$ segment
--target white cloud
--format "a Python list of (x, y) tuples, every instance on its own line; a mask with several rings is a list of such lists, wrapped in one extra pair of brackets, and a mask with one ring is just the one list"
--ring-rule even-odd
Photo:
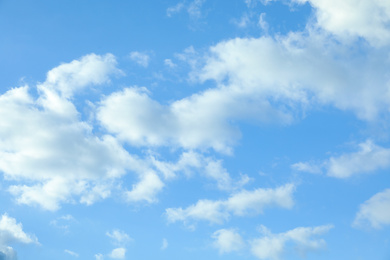
[[(337, 56), (352, 57), (352, 53), (344, 46), (339, 44), (327, 35), (312, 31), (302, 33), (290, 33), (286, 36), (251, 38), (238, 38), (221, 42), (210, 48), (210, 53), (206, 58), (205, 66), (197, 71), (200, 81), (214, 80), (221, 86), (219, 90), (220, 94), (224, 94), (222, 90), (228, 90), (247, 102), (254, 99), (264, 103), (271, 102), (273, 108), (285, 115), (284, 122), (289, 122), (299, 111), (309, 108), (314, 105), (321, 105), (330, 104), (342, 110), (354, 111), (360, 119), (375, 120), (381, 112), (388, 112), (389, 100), (388, 82), (389, 78), (383, 68), (389, 66), (389, 61), (382, 50), (368, 49), (370, 55), (352, 58), (336, 59)], [(254, 111), (259, 119), (267, 119), (260, 109)], [(369, 86), (371, 91), (366, 91)]]
[(64, 249), (64, 252), (74, 257), (79, 257), (79, 254), (77, 253), (66, 249), (65, 251)]
[(376, 194), (368, 200), (361, 204), (359, 210), (353, 223), (353, 226), (358, 227), (362, 227), (369, 226), (373, 228), (378, 229), (382, 228), (383, 226), (390, 225), (390, 188)]
[(323, 239), (316, 239), (312, 237), (316, 236), (321, 235), (328, 232), (334, 226), (330, 225), (325, 226), (311, 227), (299, 227), (289, 231), (282, 233), (277, 234), (273, 234), (265, 227), (261, 225), (261, 230), (263, 234), (263, 237), (251, 240), (250, 242), (251, 246), (251, 251), (253, 255), (260, 259), (264, 259), (277, 260), (281, 259), (283, 254), (288, 248), (288, 242), (292, 243), (300, 255), (305, 256), (306, 252), (321, 249), (327, 245)]
[(135, 52), (131, 52), (129, 58), (141, 66), (146, 68), (149, 65), (150, 57), (148, 54), (141, 52), (133, 51)]
[(156, 202), (157, 201), (156, 197), (157, 193), (161, 191), (163, 189), (164, 185), (164, 184), (155, 172), (148, 172), (143, 174), (142, 175), (139, 182), (133, 185), (132, 190), (128, 191), (125, 192), (125, 194), (127, 201), (131, 202), (146, 201), (150, 203)]
[(48, 72), (46, 81), (43, 84), (38, 86), (38, 89), (50, 89), (58, 91), (62, 94), (63, 97), (70, 97), (77, 91), (91, 85), (99, 85), (110, 82), (109, 76), (113, 74), (123, 74), (120, 70), (116, 68), (117, 63), (115, 58), (112, 54), (108, 54), (101, 56), (94, 54), (89, 54), (78, 60), (74, 60), (71, 62), (62, 64)]
[(125, 248), (115, 248), (117, 249), (113, 249), (111, 253), (108, 256), (113, 259), (123, 259), (125, 258), (126, 250)]
[(241, 250), (244, 246), (245, 245), (243, 240), (240, 234), (236, 231), (232, 229), (221, 229), (213, 233), (212, 238), (214, 238), (213, 246), (218, 249), (220, 254), (227, 253), (229, 253), (233, 251), (237, 251)]
[(277, 123), (286, 125), (301, 117), (307, 109), (317, 106), (330, 105), (342, 110), (352, 111), (361, 119), (373, 121), (377, 120), (381, 113), (388, 113), (390, 92), (388, 90), (389, 77), (384, 68), (390, 65), (382, 50), (368, 49), (369, 53), (356, 58), (336, 59), (340, 56), (352, 57), (351, 50), (336, 42), (330, 36), (314, 31), (307, 31), (300, 33), (291, 33), (286, 36), (251, 38), (238, 38), (221, 42), (210, 48), (209, 52), (204, 58), (204, 66), (199, 69), (199, 56), (190, 59), (190, 64), (194, 64), (190, 77), (203, 81), (213, 80), (217, 83), (216, 87), (167, 104), (162, 104), (152, 99), (145, 88), (132, 87), (112, 94), (103, 99), (98, 110), (98, 119), (108, 130), (134, 145), (145, 146), (176, 146), (188, 149), (198, 149), (211, 148), (219, 152), (229, 153), (240, 137), (240, 133), (235, 122), (246, 121), (258, 123)]
[(209, 221), (215, 223), (221, 223), (229, 217), (229, 213), (223, 209), (223, 201), (213, 201), (204, 199), (199, 201), (194, 205), (192, 205), (184, 209), (180, 208), (170, 208), (166, 209), (166, 215), (169, 222), (182, 221), (186, 223), (188, 219), (199, 220), (204, 220)]
[(106, 235), (112, 239), (114, 243), (115, 244), (120, 245), (124, 245), (132, 240), (129, 236), (128, 234), (123, 231), (116, 229), (115, 229), (111, 232), (107, 232)]
[(112, 55), (101, 56), (93, 55), (88, 55), (77, 61), (73, 61), (68, 64), (63, 64), (49, 72), (47, 81), (37, 87), (39, 95), (37, 99), (32, 97), (27, 86), (12, 89), (0, 96), (0, 155), (0, 169), (6, 180), (16, 181), (16, 184), (9, 187), (9, 191), (16, 197), (16, 201), (21, 204), (36, 205), (48, 210), (57, 210), (61, 203), (74, 201), (75, 197), (79, 197), (82, 203), (91, 204), (99, 199), (105, 198), (110, 195), (110, 184), (130, 170), (137, 171), (136, 167), (139, 163), (111, 136), (105, 135), (98, 137), (93, 134), (92, 126), (80, 120), (80, 116), (70, 98), (75, 91), (91, 84), (100, 84), (108, 81), (108, 76), (113, 72), (118, 71), (115, 67), (115, 60)]
[(293, 2), (305, 3), (308, 2), (314, 7), (316, 11), (317, 25), (334, 34), (341, 38), (356, 37), (360, 37), (364, 38), (374, 46), (384, 46), (390, 42), (390, 29), (389, 25), (390, 21), (390, 2), (379, 0), (319, 0), (293, 0)]
[(195, 204), (184, 209), (180, 208), (170, 208), (166, 209), (166, 215), (169, 222), (174, 222), (181, 221), (186, 223), (190, 220), (203, 220), (220, 224), (227, 220), (231, 215), (240, 216), (262, 213), (264, 208), (269, 207), (279, 207), (289, 209), (293, 207), (294, 203), (292, 196), (295, 189), (294, 184), (287, 184), (274, 189), (258, 189), (251, 191), (244, 190), (234, 193), (226, 200), (200, 200)]
[[(97, 116), (101, 123), (111, 132), (117, 134), (119, 138), (134, 145), (143, 146), (154, 146), (169, 145), (182, 147), (187, 149), (204, 148), (212, 148), (217, 151), (230, 154), (232, 146), (240, 136), (238, 129), (228, 123), (229, 119), (252, 116), (261, 118), (267, 121), (279, 120), (290, 120), (284, 114), (277, 111), (273, 111), (268, 102), (257, 102), (245, 99), (240, 93), (228, 88), (220, 89), (211, 89), (200, 94), (195, 94), (187, 98), (176, 101), (168, 106), (164, 106), (150, 98), (145, 88), (127, 88), (120, 92), (114, 93), (102, 100)], [(257, 111), (262, 111), (262, 115), (256, 116)]]
[(292, 167), (298, 170), (314, 173), (320, 173), (322, 168), (324, 168), (328, 176), (339, 178), (349, 178), (355, 175), (366, 173), (371, 173), (380, 169), (385, 169), (390, 167), (390, 149), (381, 147), (375, 144), (371, 140), (367, 140), (364, 142), (359, 144), (359, 151), (351, 153), (346, 153), (336, 157), (332, 157), (320, 164), (300, 162), (292, 165)]
[(251, 191), (243, 190), (230, 196), (228, 200), (225, 203), (227, 210), (232, 212), (236, 215), (241, 216), (250, 214), (254, 213), (257, 214), (262, 213), (265, 207), (275, 206), (283, 208), (290, 209), (293, 207), (294, 203), (292, 195), (295, 190), (295, 185), (291, 184), (287, 184), (274, 189), (269, 188), (267, 189), (261, 189), (261, 188)]
[[(5, 179), (17, 182), (8, 188), (19, 204), (36, 205), (48, 210), (58, 210), (62, 203), (73, 203), (77, 201), (89, 205), (110, 196), (113, 189), (117, 186), (116, 181), (131, 170), (139, 176), (139, 182), (133, 185), (131, 191), (125, 191), (126, 198), (131, 202), (143, 201), (150, 203), (157, 201), (156, 197), (165, 185), (160, 177), (162, 163), (142, 160), (130, 155), (115, 138), (109, 135), (95, 136), (91, 125), (80, 120), (80, 115), (71, 100), (73, 92), (90, 84), (107, 82), (111, 72), (118, 69), (102, 69), (104, 61), (109, 64), (105, 67), (111, 68), (114, 58), (91, 55), (72, 62), (70, 67), (64, 64), (50, 71), (51, 79), (38, 86), (39, 94), (37, 99), (30, 95), (28, 86), (11, 89), (0, 97), (0, 115), (2, 119), (0, 123), (0, 169), (4, 174)], [(110, 110), (105, 114), (99, 110), (99, 115), (108, 124), (108, 128), (126, 132), (119, 135), (120, 138), (142, 143), (143, 136), (148, 135), (144, 142), (148, 144), (168, 143), (171, 138), (177, 143), (176, 133), (182, 132), (184, 139), (177, 141), (187, 147), (197, 146), (199, 141), (205, 144), (215, 136), (211, 134), (206, 139), (202, 136), (206, 131), (198, 125), (194, 134), (185, 132), (198, 124), (194, 121), (188, 126), (187, 118), (180, 118), (172, 125), (162, 117), (160, 123), (149, 128), (142, 123), (155, 124), (154, 117), (164, 116), (163, 110), (168, 109), (153, 101), (139, 89), (126, 89), (123, 96), (119, 93), (114, 93), (107, 99), (117, 101), (114, 105), (110, 104)], [(194, 166), (201, 169), (206, 169), (205, 176), (215, 180), (220, 188), (229, 189), (233, 187), (231, 178), (219, 163), (202, 157), (202, 166)], [(128, 120), (111, 121), (110, 112), (116, 111), (121, 108), (120, 114), (128, 118), (135, 117), (129, 124)], [(132, 109), (136, 102), (129, 105), (125, 102), (138, 100), (139, 119)], [(187, 171), (193, 166), (179, 165), (177, 170)], [(98, 75), (95, 81), (93, 70), (98, 67), (97, 73), (106, 73), (106, 75)], [(166, 130), (155, 134), (155, 128), (162, 128), (167, 123)], [(216, 140), (215, 146), (226, 146)], [(177, 124), (181, 124), (182, 129), (174, 130)], [(73, 83), (78, 78), (82, 83)], [(199, 134), (198, 142), (194, 137)], [(149, 108), (150, 112), (140, 107)], [(144, 117), (149, 114), (149, 118)]]
[(348, 154), (344, 154), (338, 157), (331, 157), (327, 163), (327, 174), (330, 176), (340, 178), (347, 178), (353, 175), (363, 173), (369, 173), (379, 169), (388, 168), (390, 165), (390, 149), (385, 148), (375, 145), (372, 141), (368, 140), (366, 142), (358, 144), (360, 149), (358, 152)]
[(16, 253), (12, 247), (8, 246), (8, 244), (13, 243), (31, 244), (32, 243), (39, 244), (37, 239), (35, 236), (27, 234), (23, 231), (22, 223), (17, 223), (15, 219), (10, 217), (6, 214), (2, 214), (0, 221), (0, 257), (4, 256), (4, 259), (8, 260), (12, 260), (16, 259)]
[(167, 249), (168, 245), (169, 245), (167, 239), (165, 238), (163, 238), (162, 243), (162, 245), (160, 249), (163, 250)]

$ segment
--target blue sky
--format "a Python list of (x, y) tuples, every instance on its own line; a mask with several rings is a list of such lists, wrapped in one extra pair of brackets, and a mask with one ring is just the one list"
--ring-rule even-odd
[(390, 3), (378, 0), (261, 0), (67, 1), (0, 1), (0, 260), (29, 259), (266, 259), (274, 260), (317, 259), (390, 259), (390, 137), (389, 133), (390, 81)]

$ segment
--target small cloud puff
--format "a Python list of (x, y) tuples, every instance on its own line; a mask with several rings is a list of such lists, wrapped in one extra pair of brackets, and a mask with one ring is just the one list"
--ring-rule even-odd
[(138, 64), (139, 65), (145, 68), (148, 67), (150, 59), (150, 56), (147, 54), (143, 52), (139, 52), (136, 51), (132, 52), (131, 52), (129, 56), (131, 60), (132, 60)]
[(111, 253), (108, 256), (113, 259), (123, 259), (125, 258), (126, 250), (125, 248), (116, 248), (114, 249), (113, 249)]

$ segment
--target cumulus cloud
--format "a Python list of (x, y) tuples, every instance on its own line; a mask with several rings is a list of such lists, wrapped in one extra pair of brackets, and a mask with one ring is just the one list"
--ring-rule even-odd
[(26, 234), (23, 230), (22, 224), (17, 222), (14, 218), (10, 217), (6, 214), (2, 214), (0, 221), (0, 255), (1, 259), (10, 260), (16, 260), (16, 253), (13, 248), (8, 245), (14, 243), (31, 244), (32, 243), (39, 244), (37, 238), (32, 235)]
[(213, 246), (218, 249), (220, 254), (234, 252), (232, 251), (237, 251), (241, 250), (244, 246), (244, 242), (241, 236), (238, 232), (233, 229), (221, 229), (213, 233), (212, 238), (214, 239)]
[(130, 56), (130, 59), (137, 63), (139, 65), (146, 68), (147, 67), (148, 67), (150, 59), (150, 56), (146, 53), (134, 51), (135, 52), (131, 52), (129, 58)]
[(115, 58), (112, 54), (108, 54), (100, 56), (95, 54), (84, 55), (80, 60), (74, 60), (71, 62), (62, 64), (53, 69), (48, 72), (46, 81), (37, 88), (42, 89), (54, 89), (60, 92), (65, 97), (70, 97), (77, 91), (91, 85), (99, 85), (110, 82), (110, 75), (115, 74), (121, 74), (123, 73), (116, 67), (117, 63)]
[(350, 153), (346, 153), (336, 157), (331, 157), (327, 160), (319, 164), (313, 163), (306, 163), (300, 162), (292, 165), (293, 168), (297, 170), (313, 173), (321, 173), (323, 168), (328, 176), (338, 178), (348, 178), (358, 174), (371, 173), (377, 170), (388, 168), (390, 167), (390, 148), (384, 148), (375, 144), (372, 140), (367, 140), (358, 145), (359, 149), (357, 152)]
[(353, 226), (358, 227), (371, 227), (377, 229), (390, 225), (390, 188), (376, 194), (362, 204), (361, 203), (360, 208), (353, 223)]
[[(355, 55), (351, 49), (341, 44), (328, 35), (314, 30), (308, 30), (277, 37), (264, 36), (257, 38), (239, 38), (223, 41), (210, 48), (208, 53), (202, 58), (191, 58), (189, 63), (199, 65), (194, 66), (190, 76), (202, 82), (209, 80), (214, 80), (218, 86), (166, 104), (162, 104), (153, 99), (146, 88), (131, 87), (112, 94), (103, 99), (98, 110), (98, 118), (107, 130), (133, 145), (144, 146), (175, 146), (187, 149), (200, 149), (211, 148), (219, 152), (230, 153), (240, 137), (240, 132), (235, 122), (249, 122), (257, 124), (272, 123), (287, 125), (296, 120), (302, 118), (306, 110), (314, 107), (330, 105), (344, 111), (353, 111), (362, 120), (375, 121), (384, 113), (388, 113), (390, 91), (388, 91), (389, 75), (385, 69), (390, 65), (384, 50), (369, 48), (362, 50), (362, 54)], [(340, 55), (346, 59), (339, 59)]]
[(225, 153), (231, 152), (231, 146), (241, 137), (237, 128), (229, 124), (229, 120), (243, 116), (248, 116), (262, 110), (261, 118), (270, 121), (274, 119), (289, 120), (284, 114), (273, 110), (268, 102), (257, 102), (253, 99), (246, 100), (241, 96), (240, 91), (236, 91), (229, 88), (221, 89), (213, 89), (176, 101), (169, 105), (163, 105), (150, 98), (148, 91), (144, 88), (125, 88), (123, 91), (114, 93), (102, 100), (97, 116), (101, 123), (109, 131), (117, 135), (121, 139), (138, 146), (176, 146), (188, 149), (197, 149), (212, 148), (217, 151)]
[(390, 29), (389, 25), (390, 21), (390, 4), (388, 1), (376, 0), (361, 0), (357, 1), (351, 0), (293, 0), (293, 2), (304, 3), (309, 3), (315, 8), (316, 18), (316, 22), (318, 26), (334, 34), (340, 38), (361, 37), (366, 39), (371, 44), (375, 46), (382, 46), (388, 44), (390, 41)]
[[(313, 106), (326, 105), (332, 105), (339, 109), (353, 112), (360, 118), (366, 120), (376, 120), (381, 113), (388, 113), (389, 99), (388, 85), (389, 77), (383, 68), (389, 66), (389, 61), (381, 49), (371, 49), (365, 50), (371, 54), (352, 55), (351, 50), (333, 40), (326, 35), (313, 31), (290, 33), (285, 36), (272, 37), (266, 36), (258, 38), (239, 38), (223, 41), (210, 48), (210, 52), (205, 61), (205, 66), (196, 72), (199, 80), (204, 81), (212, 79), (217, 82), (220, 87), (219, 92), (227, 88), (237, 97), (241, 97), (248, 102), (255, 99), (259, 102), (271, 104), (271, 108), (284, 115), (284, 120), (277, 118), (287, 123), (296, 117), (301, 112)], [(254, 113), (264, 121), (264, 111), (255, 109)], [(335, 58), (341, 56), (346, 57), (342, 60)]]
[(294, 203), (292, 196), (295, 189), (294, 184), (287, 184), (274, 189), (262, 189), (260, 188), (252, 191), (244, 190), (234, 193), (227, 200), (206, 200), (208, 199), (199, 200), (197, 203), (186, 208), (168, 208), (165, 213), (169, 222), (173, 223), (179, 221), (186, 223), (191, 220), (196, 221), (202, 220), (220, 224), (227, 220), (231, 215), (240, 216), (259, 214), (263, 212), (264, 208), (271, 207), (279, 207), (289, 209), (293, 207)]
[(111, 251), (111, 252), (108, 256), (113, 259), (125, 259), (126, 249), (124, 248), (116, 248)]
[(288, 242), (294, 244), (294, 248), (298, 251), (297, 253), (302, 256), (305, 256), (308, 251), (318, 250), (323, 248), (326, 246), (326, 242), (322, 239), (317, 239), (313, 237), (318, 236), (328, 232), (334, 226), (330, 225), (324, 225), (326, 226), (310, 227), (299, 227), (289, 231), (282, 233), (274, 234), (264, 226), (261, 226), (260, 229), (263, 234), (262, 238), (258, 238), (250, 240), (251, 251), (253, 255), (260, 259), (279, 260), (282, 256), (289, 248)]
[(133, 185), (132, 190), (128, 191), (125, 192), (126, 199), (130, 202), (146, 201), (150, 203), (156, 202), (157, 201), (156, 197), (157, 193), (161, 191), (164, 186), (164, 184), (155, 172), (148, 172), (143, 174), (142, 175), (139, 182)]
[(140, 163), (126, 151), (116, 139), (109, 135), (95, 136), (91, 125), (80, 120), (80, 116), (70, 98), (78, 90), (93, 84), (102, 84), (109, 81), (109, 75), (118, 71), (115, 66), (115, 58), (111, 55), (99, 56), (92, 54), (67, 64), (63, 64), (49, 72), (45, 82), (37, 86), (39, 96), (35, 99), (29, 92), (30, 87), (26, 86), (11, 89), (0, 96), (0, 168), (6, 180), (16, 181), (16, 184), (9, 187), (9, 191), (16, 197), (16, 201), (21, 204), (36, 205), (48, 210), (57, 210), (62, 202), (73, 202), (78, 196), (81, 202), (89, 205), (100, 199), (110, 196), (111, 184), (130, 170), (137, 172), (142, 170), (137, 168)]

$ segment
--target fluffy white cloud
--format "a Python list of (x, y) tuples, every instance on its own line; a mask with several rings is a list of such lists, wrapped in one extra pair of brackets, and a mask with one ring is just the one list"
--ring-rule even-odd
[(294, 203), (292, 196), (295, 189), (294, 184), (287, 184), (274, 189), (258, 189), (251, 191), (244, 190), (234, 193), (226, 200), (199, 200), (197, 203), (186, 208), (170, 208), (166, 209), (166, 215), (169, 222), (183, 221), (185, 224), (190, 220), (203, 220), (215, 223), (221, 223), (228, 219), (232, 215), (241, 216), (262, 213), (264, 208), (269, 207), (279, 207), (289, 209), (293, 207)]
[[(169, 179), (170, 170), (173, 176), (176, 171), (204, 170), (206, 177), (216, 180), (220, 189), (232, 189), (235, 185), (229, 175), (219, 162), (189, 153), (184, 154), (177, 165), (151, 160), (141, 160), (129, 154), (115, 138), (109, 135), (95, 136), (93, 126), (80, 120), (80, 115), (70, 99), (75, 91), (91, 84), (100, 84), (108, 81), (109, 75), (116, 71), (114, 58), (110, 55), (103, 56), (89, 55), (77, 61), (61, 65), (48, 73), (48, 80), (38, 86), (38, 99), (31, 95), (27, 86), (12, 89), (0, 96), (0, 169), (4, 174), (5, 179), (17, 182), (8, 188), (18, 203), (39, 206), (48, 210), (57, 210), (62, 203), (72, 203), (76, 200), (89, 205), (98, 200), (109, 197), (113, 188), (119, 186), (114, 183), (130, 170), (139, 176), (139, 182), (133, 185), (132, 189), (124, 193), (129, 202), (145, 201), (150, 203), (157, 201), (156, 196), (165, 185), (158, 174), (162, 174), (165, 179)], [(145, 142), (153, 144), (163, 142), (165, 137), (163, 132), (155, 133), (141, 122), (152, 124), (156, 123), (153, 117), (165, 116), (155, 109), (162, 106), (151, 100), (145, 95), (134, 89), (127, 89), (125, 97), (131, 101), (137, 100), (141, 102), (136, 110), (140, 114), (138, 119), (126, 102), (121, 102), (122, 97), (118, 93), (111, 95), (108, 99), (120, 98), (113, 110), (124, 109), (117, 114), (128, 116), (125, 112), (129, 111), (130, 118), (135, 116), (134, 122), (107, 119), (110, 128), (122, 130), (126, 133), (122, 139), (140, 141), (144, 135), (149, 135)], [(190, 138), (195, 136), (184, 132), (191, 128), (184, 119), (179, 119), (183, 129), (173, 130), (167, 125), (165, 136), (174, 139), (175, 131), (182, 131), (185, 138), (184, 142), (198, 142)], [(161, 117), (161, 124), (151, 127), (156, 128), (163, 126), (166, 121)], [(195, 135), (205, 131), (198, 126)], [(104, 118), (110, 114), (101, 112), (100, 115)], [(212, 140), (211, 136), (201, 142)], [(246, 183), (243, 176), (241, 183)], [(149, 113), (149, 118), (143, 117)], [(148, 113), (148, 106), (152, 107)]]
[(260, 259), (279, 260), (288, 247), (287, 243), (291, 242), (300, 255), (305, 256), (306, 252), (320, 249), (325, 247), (326, 243), (323, 239), (316, 239), (312, 237), (316, 236), (321, 235), (328, 232), (334, 226), (330, 225), (313, 227), (299, 227), (289, 231), (282, 233), (277, 234), (273, 234), (265, 227), (261, 225), (261, 231), (264, 235), (260, 238), (254, 239), (250, 241), (251, 247), (251, 251), (253, 255)]
[(382, 228), (383, 226), (390, 225), (390, 188), (376, 194), (368, 200), (361, 204), (359, 210), (353, 223), (354, 227), (362, 227), (369, 226), (373, 228), (378, 229)]
[(168, 105), (163, 105), (151, 99), (146, 88), (127, 88), (120, 92), (114, 93), (102, 100), (97, 116), (101, 123), (111, 132), (117, 134), (119, 138), (134, 145), (143, 146), (154, 146), (169, 145), (183, 147), (187, 149), (204, 148), (212, 148), (217, 151), (227, 153), (231, 152), (231, 147), (240, 136), (238, 129), (229, 124), (229, 120), (241, 117), (249, 117), (257, 111), (263, 111), (261, 116), (265, 120), (287, 119), (284, 114), (273, 110), (268, 102), (255, 102), (255, 99), (244, 99), (240, 93), (229, 88), (219, 89), (211, 89), (200, 94), (196, 94)]
[(212, 238), (214, 238), (213, 246), (218, 249), (220, 254), (227, 253), (229, 253), (233, 251), (238, 251), (244, 247), (244, 242), (240, 234), (236, 231), (232, 229), (221, 229), (213, 233)]
[(367, 39), (373, 46), (382, 46), (388, 44), (390, 41), (390, 2), (381, 0), (292, 0), (293, 2), (304, 3), (308, 2), (315, 8), (317, 21), (317, 25), (334, 34), (341, 38), (360, 37)]
[[(313, 31), (298, 33), (291, 33), (285, 36), (252, 38), (238, 38), (221, 42), (210, 48), (210, 54), (206, 57), (205, 66), (197, 72), (198, 78), (202, 81), (213, 79), (221, 86), (218, 92), (223, 95), (226, 88), (233, 92), (236, 97), (240, 97), (247, 102), (254, 99), (260, 102), (271, 104), (273, 109), (284, 115), (284, 122), (289, 122), (299, 111), (307, 109), (314, 105), (322, 105), (329, 104), (341, 109), (355, 112), (359, 118), (367, 120), (374, 120), (383, 112), (388, 113), (389, 101), (389, 77), (384, 68), (390, 65), (384, 50), (368, 49), (361, 55), (352, 55), (351, 50), (333, 40), (329, 36)], [(266, 112), (256, 108), (252, 113), (264, 121)], [(336, 59), (341, 56), (346, 59)]]
[(132, 190), (128, 191), (125, 192), (126, 199), (130, 202), (146, 201), (150, 203), (156, 202), (157, 201), (156, 197), (157, 193), (161, 191), (163, 189), (164, 185), (164, 184), (155, 172), (148, 172), (143, 174), (142, 175), (139, 182), (133, 185)]
[[(152, 99), (146, 88), (131, 87), (112, 94), (103, 99), (98, 110), (98, 118), (107, 130), (133, 145), (144, 146), (176, 146), (188, 149), (198, 149), (211, 148), (219, 152), (229, 153), (240, 137), (240, 132), (235, 122), (274, 123), (286, 125), (301, 117), (307, 109), (318, 106), (331, 105), (339, 109), (354, 112), (360, 119), (375, 121), (384, 113), (389, 113), (390, 97), (389, 87), (390, 78), (386, 70), (390, 62), (383, 49), (365, 48), (357, 55), (349, 48), (336, 41), (329, 35), (309, 29), (300, 33), (291, 33), (285, 36), (252, 38), (237, 38), (221, 42), (211, 47), (204, 59), (194, 58), (188, 62), (195, 65), (190, 77), (201, 81), (214, 80), (218, 86), (166, 104), (162, 104)], [(200, 59), (204, 64), (199, 69)], [(346, 59), (339, 59), (340, 55)]]
[(0, 221), (0, 258), (7, 260), (12, 260), (16, 259), (16, 253), (11, 246), (7, 246), (11, 243), (17, 243), (30, 244), (32, 243), (39, 244), (37, 239), (35, 236), (26, 234), (23, 230), (22, 223), (17, 223), (15, 219), (10, 217), (6, 214), (2, 214)]
[(76, 90), (81, 89), (91, 84), (101, 84), (109, 81), (109, 75), (119, 70), (115, 69), (115, 58), (111, 55), (99, 56), (92, 54), (67, 64), (63, 64), (49, 71), (47, 81), (37, 86), (39, 97), (35, 98), (30, 94), (27, 86), (12, 89), (0, 96), (0, 169), (6, 180), (16, 181), (16, 184), (9, 187), (9, 191), (16, 197), (16, 201), (21, 204), (38, 205), (47, 210), (57, 210), (62, 202), (74, 202), (75, 196), (79, 197), (82, 203), (91, 204), (110, 195), (111, 184), (130, 170), (141, 173), (138, 160), (129, 155), (127, 151), (110, 135), (94, 136), (92, 126), (80, 120), (80, 116), (70, 98)]
[(302, 171), (314, 173), (319, 173), (324, 168), (328, 176), (339, 178), (347, 178), (364, 173), (371, 173), (377, 170), (390, 167), (390, 149), (381, 147), (375, 144), (370, 139), (364, 142), (359, 144), (359, 151), (351, 153), (346, 153), (336, 157), (332, 157), (320, 164), (310, 163), (304, 163), (300, 162), (292, 165), (293, 168)]
[(135, 52), (131, 52), (129, 56), (131, 60), (132, 60), (141, 66), (146, 68), (149, 65), (150, 57), (148, 54), (141, 52), (133, 51)]
[(78, 60), (74, 60), (71, 62), (62, 64), (48, 72), (46, 81), (41, 86), (40, 84), (39, 89), (46, 88), (57, 90), (65, 97), (69, 97), (73, 95), (73, 93), (90, 85), (98, 85), (110, 82), (109, 76), (113, 74), (122, 74), (122, 72), (116, 67), (117, 63), (115, 58), (112, 54), (108, 54), (100, 56), (95, 54), (89, 54)]
[(113, 249), (111, 253), (108, 256), (113, 259), (123, 259), (125, 258), (126, 250), (125, 248), (116, 248), (114, 249)]

